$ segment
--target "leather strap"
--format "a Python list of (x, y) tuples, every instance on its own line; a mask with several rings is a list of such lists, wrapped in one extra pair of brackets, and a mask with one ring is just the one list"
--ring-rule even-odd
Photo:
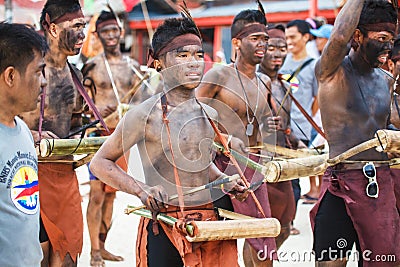
[(69, 67), (73, 81), (78, 91), (84, 99), (93, 113), (96, 119), (100, 121), (101, 124), (107, 132), (110, 132), (100, 113), (96, 107), (92, 100), (84, 88), (80, 80), (69, 62), (67, 60), (67, 63)]

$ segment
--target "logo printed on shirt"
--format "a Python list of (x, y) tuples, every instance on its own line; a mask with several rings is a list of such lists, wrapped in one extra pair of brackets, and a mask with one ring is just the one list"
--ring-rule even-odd
[(31, 215), (37, 213), (39, 207), (38, 202), (39, 198), (38, 183), (38, 177), (36, 171), (30, 167), (27, 166), (20, 168), (12, 179), (10, 191), (11, 193), (11, 199), (14, 204), (18, 209), (24, 213)]
[[(299, 81), (296, 76), (294, 76), (289, 83), (290, 85), (290, 86), (292, 93), (296, 93), (299, 88)], [(282, 74), (281, 76), (283, 80), (287, 81), (290, 77), (292, 75), (288, 74)]]

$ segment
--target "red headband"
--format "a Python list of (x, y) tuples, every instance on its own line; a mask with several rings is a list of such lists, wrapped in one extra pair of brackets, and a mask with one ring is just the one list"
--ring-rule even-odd
[(267, 31), (267, 32), (269, 36), (269, 38), (277, 38), (286, 40), (285, 32), (281, 31), (283, 30), (275, 29), (271, 29)]
[(232, 38), (242, 39), (254, 33), (261, 32), (267, 33), (267, 26), (264, 25), (259, 23), (253, 23), (255, 24), (250, 24), (246, 26), (241, 30), (234, 36)]
[(43, 28), (47, 31), (48, 30), (51, 23), (53, 23), (58, 24), (66, 21), (70, 21), (77, 18), (84, 18), (84, 16), (81, 9), (78, 10), (74, 12), (67, 13), (52, 21), (51, 21), (50, 17), (48, 13), (45, 14), (45, 19), (42, 24)]
[(116, 26), (120, 27), (116, 19), (110, 19), (105, 21), (104, 21), (100, 23), (97, 25), (96, 26), (96, 32), (97, 32), (102, 28), (109, 25), (118, 25)]
[(359, 25), (359, 27), (361, 27), (368, 31), (376, 32), (387, 31), (392, 33), (393, 35), (396, 31), (396, 24), (395, 24), (388, 22), (382, 22), (380, 23), (375, 23), (371, 24)]
[(162, 48), (157, 52), (156, 53), (151, 49), (150, 48), (148, 59), (148, 64), (146, 64), (150, 67), (154, 67), (153, 64), (154, 60), (165, 54), (178, 48), (183, 47), (189, 45), (195, 45), (202, 46), (202, 44), (201, 39), (196, 35), (191, 33), (187, 33), (189, 34), (180, 35), (171, 40)]

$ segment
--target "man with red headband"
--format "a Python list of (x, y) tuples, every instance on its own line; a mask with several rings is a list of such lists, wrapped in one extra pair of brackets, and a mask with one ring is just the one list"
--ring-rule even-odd
[[(152, 213), (153, 219), (142, 218), (139, 225), (136, 254), (136, 266), (147, 267), (196, 266), (238, 266), (236, 240), (212, 241), (197, 243), (189, 243), (185, 237), (185, 226), (188, 221), (199, 220), (205, 221), (217, 219), (213, 208), (211, 195), (207, 189), (186, 195), (187, 191), (225, 176), (215, 166), (211, 161), (212, 141), (215, 135), (206, 114), (212, 119), (218, 118), (215, 110), (205, 105), (201, 105), (195, 98), (194, 89), (199, 85), (204, 69), (204, 53), (199, 31), (192, 20), (184, 18), (182, 19), (168, 19), (156, 29), (153, 38), (149, 64), (162, 74), (164, 85), (163, 92), (150, 98), (129, 110), (119, 123), (115, 131), (107, 140), (95, 155), (90, 166), (91, 171), (104, 182), (120, 190), (137, 196)], [(116, 160), (137, 143), (145, 175), (144, 183), (133, 178), (116, 165)], [(246, 196), (245, 187), (234, 181), (224, 185), (226, 190), (235, 189), (235, 195), (242, 197)], [(173, 227), (156, 220), (156, 215), (161, 212), (180, 220)]]
[[(269, 77), (263, 74), (256, 74), (256, 67), (265, 55), (268, 39), (265, 15), (261, 6), (260, 10), (245, 10), (236, 15), (231, 28), (232, 46), (236, 55), (235, 62), (227, 66), (218, 66), (207, 72), (196, 93), (201, 101), (210, 105), (218, 111), (220, 118), (219, 128), (222, 132), (233, 136), (230, 147), (243, 153), (256, 162), (260, 162), (260, 150), (258, 146), (264, 139), (268, 139), (270, 143), (275, 143), (275, 132), (280, 126), (280, 118), (272, 115), (269, 105), (271, 99), (267, 88), (270, 88), (271, 84)], [(222, 196), (220, 192), (214, 192), (218, 200), (214, 203), (218, 207), (223, 207), (227, 209), (232, 209), (232, 205), (236, 212), (255, 217), (271, 217), (271, 213), (266, 184), (262, 183), (254, 192), (256, 198), (248, 197), (243, 203), (235, 200), (230, 201), (229, 197)], [(244, 253), (245, 266), (272, 266), (272, 260), (276, 258), (276, 246), (274, 238), (258, 238), (254, 239), (246, 239)], [(229, 163), (229, 158), (222, 154), (218, 154), (214, 162), (221, 171), (229, 175), (237, 172), (236, 167)], [(263, 175), (245, 166), (240, 166), (249, 182), (257, 183), (263, 180)]]
[[(316, 75), (319, 82), (319, 94), (322, 122), (328, 141), (330, 158), (336, 157), (345, 151), (367, 140), (372, 139), (377, 130), (386, 128), (390, 111), (391, 92), (388, 82), (387, 73), (380, 68), (386, 61), (392, 48), (397, 24), (397, 11), (388, 0), (366, 0), (362, 6), (358, 0), (348, 0), (337, 17), (331, 36), (316, 66)], [(400, 266), (400, 219), (396, 204), (394, 181), (389, 168), (387, 155), (372, 148), (328, 168), (325, 172), (319, 200), (311, 212), (311, 222), (313, 227), (315, 256), (319, 266), (345, 266), (349, 254), (356, 243), (360, 262), (364, 267), (375, 266)], [(349, 41), (352, 48), (347, 56)], [(390, 259), (385, 256), (391, 255)]]
[[(38, 109), (34, 112), (21, 115), (33, 132), (35, 141), (45, 138), (65, 138), (74, 127), (81, 127), (81, 114), (83, 110), (83, 100), (80, 96), (74, 83), (74, 77), (79, 80), (78, 75), (82, 78), (78, 70), (67, 63), (67, 57), (78, 54), (85, 38), (84, 32), (85, 20), (78, 0), (68, 0), (64, 1), (48, 0), (43, 9), (40, 21), (48, 44), (50, 49), (45, 58), (45, 73), (48, 84), (45, 97), (44, 117)], [(83, 236), (83, 218), (81, 206), (81, 198), (78, 183), (72, 163), (64, 163), (73, 161), (72, 155), (68, 157), (60, 157), (42, 158), (38, 168), (40, 200), (41, 208), (41, 227), (40, 238), (44, 255), (42, 266), (76, 266), (78, 255), (82, 252)]]
[[(110, 131), (114, 130), (121, 114), (116, 117), (113, 113), (121, 111), (130, 102), (140, 100), (139, 91), (131, 92), (136, 86), (139, 80), (135, 72), (139, 72), (139, 65), (127, 56), (123, 56), (120, 50), (120, 39), (123, 32), (115, 15), (112, 11), (102, 11), (96, 22), (96, 34), (102, 44), (104, 52), (95, 57), (84, 65), (82, 72), (84, 76), (84, 86), (93, 94), (93, 98), (103, 117), (114, 118), (106, 121)], [(107, 251), (104, 247), (108, 231), (110, 230), (113, 210), (113, 206), (116, 190), (106, 185), (102, 182), (89, 171), (90, 185), (90, 192), (87, 213), (87, 221), (91, 243), (91, 266), (103, 266), (104, 262), (103, 260), (122, 261), (122, 257), (114, 255)], [(118, 161), (120, 167), (127, 172), (127, 167), (128, 157), (121, 157)], [(96, 132), (91, 136), (105, 136), (109, 135), (105, 130)], [(123, 98), (128, 94), (134, 96), (129, 99), (121, 103)]]
[[(290, 90), (290, 85), (277, 74), (283, 64), (288, 53), (284, 25), (277, 25), (268, 29), (268, 34), (269, 38), (268, 43), (267, 50), (259, 67), (258, 71), (268, 76), (271, 80), (271, 93), (273, 100), (277, 104), (272, 107), (274, 114), (279, 114), (281, 118), (282, 124), (281, 130), (276, 133), (276, 144), (282, 147), (292, 148), (291, 143), (298, 143), (297, 139), (292, 133), (290, 123), (290, 113), (292, 102), (291, 98), (287, 94), (287, 90)], [(277, 218), (281, 224), (281, 233), (275, 240), (278, 249), (290, 234), (291, 223), (294, 219), (295, 215), (295, 203), (291, 181), (285, 181), (283, 182), (268, 184), (268, 194), (271, 207), (271, 211), (272, 217)]]

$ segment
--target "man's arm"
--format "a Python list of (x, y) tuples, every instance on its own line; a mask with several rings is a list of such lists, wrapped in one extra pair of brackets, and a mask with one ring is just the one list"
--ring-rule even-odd
[(146, 121), (146, 117), (137, 107), (130, 110), (119, 123), (114, 133), (108, 137), (106, 141), (97, 152), (91, 162), (90, 169), (95, 176), (105, 183), (119, 190), (139, 197), (144, 205), (155, 214), (162, 208), (167, 206), (168, 196), (165, 190), (160, 186), (151, 187), (137, 180), (130, 176), (117, 165), (116, 161), (135, 144), (137, 144), (144, 136), (144, 124)]
[(348, 51), (347, 46), (353, 35), (353, 34), (357, 27), (362, 9), (364, 1), (356, 0), (348, 0), (336, 19), (330, 38), (323, 51), (320, 59), (317, 63), (316, 71), (316, 75), (321, 82), (332, 77), (333, 74), (341, 64)]

